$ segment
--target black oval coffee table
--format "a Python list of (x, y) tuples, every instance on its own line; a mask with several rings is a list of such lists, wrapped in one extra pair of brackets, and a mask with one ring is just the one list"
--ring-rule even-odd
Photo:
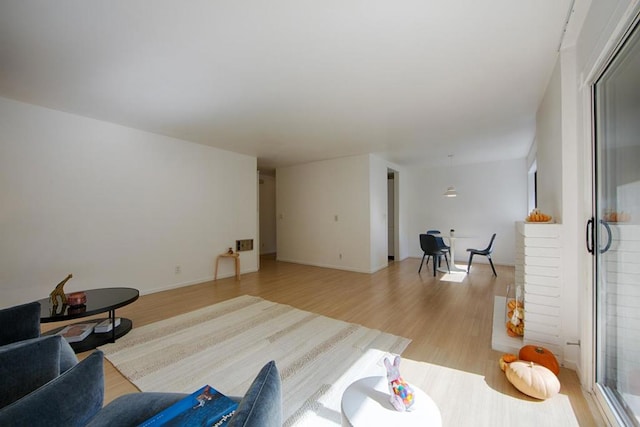
[[(83, 291), (86, 295), (86, 303), (78, 308), (59, 304), (54, 307), (49, 298), (38, 300), (41, 307), (40, 322), (47, 323), (76, 319), (108, 312), (110, 321), (115, 325), (115, 310), (136, 301), (139, 296), (139, 291), (133, 288), (119, 287), (87, 290)], [(128, 333), (132, 328), (132, 320), (121, 317), (120, 325), (105, 333), (92, 333), (82, 341), (69, 343), (76, 353), (90, 350), (104, 344), (112, 342)], [(52, 335), (58, 333), (67, 325), (46, 332), (42, 335)], [(92, 319), (91, 322), (100, 322), (107, 319)]]

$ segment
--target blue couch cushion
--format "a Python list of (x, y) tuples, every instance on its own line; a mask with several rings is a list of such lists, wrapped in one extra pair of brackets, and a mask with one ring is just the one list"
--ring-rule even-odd
[(4, 345), (15, 342), (38, 337), (40, 334), (40, 305), (37, 301), (0, 310), (0, 345)]
[[(78, 359), (73, 349), (62, 337), (58, 337), (60, 342), (59, 351), (59, 367), (60, 365), (59, 373), (62, 373), (74, 366), (78, 363)], [(53, 336), (42, 336), (40, 337), (34, 338), (16, 342), (0, 347), (0, 351), (8, 351), (14, 348), (31, 345), (31, 343), (51, 338)]]
[[(96, 351), (86, 358), (59, 376), (19, 400), (0, 410), (0, 426), (9, 425), (37, 427), (42, 426), (64, 426), (68, 427), (85, 426), (102, 407), (104, 395), (104, 384), (103, 355), (101, 351)], [(38, 343), (47, 341), (42, 339)]]
[(63, 339), (57, 335), (45, 338), (16, 343), (6, 346), (0, 347), (0, 377), (2, 382), (0, 388), (0, 409), (12, 403), (57, 377), (60, 372), (60, 349)]
[(282, 407), (281, 380), (278, 370), (274, 361), (270, 361), (261, 370), (240, 402), (236, 412), (229, 422), (229, 427), (282, 427)]

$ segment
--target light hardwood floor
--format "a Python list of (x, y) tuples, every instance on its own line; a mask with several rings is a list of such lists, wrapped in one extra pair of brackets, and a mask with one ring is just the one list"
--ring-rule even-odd
[[(494, 295), (505, 295), (506, 285), (514, 281), (514, 267), (497, 266), (498, 278), (494, 277), (488, 265), (477, 263), (461, 283), (443, 281), (441, 273), (435, 278), (424, 267), (420, 276), (417, 272), (420, 260), (411, 258), (400, 262), (390, 262), (389, 267), (373, 274), (364, 274), (279, 262), (270, 257), (262, 257), (260, 272), (243, 274), (239, 282), (232, 277), (143, 296), (138, 301), (117, 311), (117, 315), (132, 319), (134, 328), (245, 294), (258, 296), (272, 301), (410, 338), (412, 342), (402, 355), (406, 358), (438, 365), (483, 376), (495, 388), (516, 398), (523, 396), (509, 384), (497, 364), (501, 353), (491, 349), (491, 337)], [(574, 371), (562, 368), (560, 377), (563, 394), (567, 395), (580, 425), (604, 425), (586, 401)], [(105, 365), (106, 403), (125, 393), (138, 391), (106, 361)]]

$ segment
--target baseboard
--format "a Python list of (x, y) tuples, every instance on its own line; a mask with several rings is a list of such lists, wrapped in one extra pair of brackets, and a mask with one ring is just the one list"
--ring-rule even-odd
[(286, 262), (303, 265), (325, 268), (340, 270), (347, 271), (362, 273), (366, 273), (368, 274), (373, 272), (366, 270), (362, 269), (352, 268), (340, 265), (336, 265), (317, 263), (304, 262), (297, 260), (282, 258), (277, 258), (277, 261)]
[(140, 293), (140, 295), (145, 295), (174, 289), (192, 285), (199, 284), (205, 282), (212, 281), (214, 276), (209, 276), (205, 278), (176, 283), (156, 288), (143, 290)]
[(577, 363), (574, 361), (563, 359), (562, 364), (563, 367), (576, 371), (577, 374), (580, 379), (580, 376)]
[(387, 268), (388, 268), (388, 263), (387, 263), (374, 268), (370, 273), (374, 273), (384, 269)]
[[(214, 281), (214, 276), (208, 276), (203, 278), (194, 280), (171, 284), (164, 286), (156, 288), (144, 290), (140, 291), (140, 295), (144, 295), (151, 294), (164, 291), (171, 290), (187, 286), (199, 284)], [(226, 274), (218, 274), (218, 280), (228, 278), (235, 277), (235, 273), (233, 272)], [(256, 269), (249, 270), (241, 271), (241, 278), (243, 274), (253, 273), (259, 271)]]

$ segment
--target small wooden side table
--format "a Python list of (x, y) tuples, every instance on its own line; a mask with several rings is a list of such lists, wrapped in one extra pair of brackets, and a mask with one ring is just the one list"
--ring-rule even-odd
[(214, 280), (217, 280), (218, 267), (220, 259), (223, 258), (233, 258), (235, 262), (235, 272), (236, 280), (240, 280), (240, 264), (239, 253), (224, 253), (217, 256), (214, 276)]

